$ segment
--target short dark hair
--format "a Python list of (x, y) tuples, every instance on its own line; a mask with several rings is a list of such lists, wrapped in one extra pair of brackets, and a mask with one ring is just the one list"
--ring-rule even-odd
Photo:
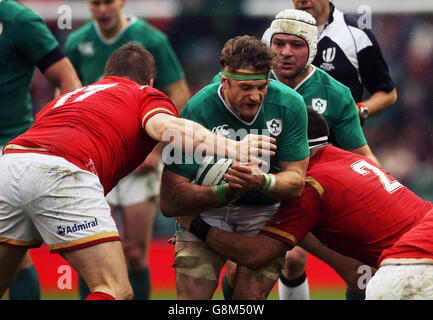
[(325, 136), (329, 136), (329, 129), (328, 124), (325, 118), (311, 107), (307, 107), (308, 123), (308, 139), (313, 139)]
[(233, 71), (246, 67), (252, 67), (257, 71), (269, 72), (274, 66), (276, 55), (268, 48), (266, 44), (256, 37), (245, 35), (243, 36), (238, 36), (227, 41), (221, 53), (220, 60), (221, 65), (228, 68)]
[(133, 42), (130, 42), (117, 49), (109, 58), (106, 64), (104, 74), (106, 76), (114, 76), (125, 77), (140, 84), (145, 85), (149, 84), (150, 80), (156, 78), (156, 71), (155, 62), (152, 54), (141, 45)]

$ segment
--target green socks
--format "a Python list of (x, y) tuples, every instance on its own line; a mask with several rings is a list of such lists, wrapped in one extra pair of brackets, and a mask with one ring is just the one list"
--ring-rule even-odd
[(21, 269), (16, 279), (9, 289), (9, 300), (41, 300), (41, 292), (39, 279), (35, 268), (33, 264), (31, 267), (25, 269)]
[(346, 288), (346, 300), (365, 300), (365, 294), (360, 294), (352, 292), (352, 291), (348, 289), (350, 288)]
[(150, 280), (150, 275), (149, 268), (145, 268), (141, 270), (130, 271), (128, 273), (130, 281), (134, 294), (134, 300), (150, 300), (151, 285)]

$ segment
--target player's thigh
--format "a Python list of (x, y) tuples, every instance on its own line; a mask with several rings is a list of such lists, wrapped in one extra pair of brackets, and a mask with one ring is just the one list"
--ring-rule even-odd
[(61, 253), (62, 257), (71, 264), (71, 265), (80, 275), (86, 282), (91, 291), (105, 291), (112, 292), (116, 299), (126, 299), (130, 293), (131, 289), (129, 282), (125, 259), (120, 241), (112, 241), (98, 244), (81, 249)]
[(284, 261), (284, 255), (276, 258), (267, 264), (255, 270), (250, 269), (241, 265), (237, 266), (235, 277), (233, 299), (236, 300), (265, 300), (274, 286), (279, 276), (280, 276)]
[(201, 242), (189, 242), (177, 241), (175, 251), (175, 260), (174, 265), (176, 277), (176, 286), (178, 299), (184, 299), (207, 300), (212, 298), (217, 286), (220, 272), (224, 264), (225, 260), (218, 255), (212, 250)]
[(387, 265), (380, 267), (373, 277), (368, 281), (366, 289), (366, 300), (433, 300), (433, 265), (429, 264), (399, 264), (397, 265)]
[(123, 227), (123, 241), (137, 241), (140, 246), (147, 246), (151, 238), (153, 229), (154, 221), (156, 215), (157, 207), (156, 200), (150, 200), (122, 207)]

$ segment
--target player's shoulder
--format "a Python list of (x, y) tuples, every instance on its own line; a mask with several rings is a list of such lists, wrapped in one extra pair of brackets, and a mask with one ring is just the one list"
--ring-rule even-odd
[(339, 81), (334, 78), (326, 72), (318, 67), (315, 67), (314, 74), (310, 79), (310, 85), (314, 87), (319, 90), (324, 91), (323, 88), (326, 88), (326, 91), (330, 94), (336, 95), (337, 97), (344, 98), (349, 94), (351, 95), (349, 87), (348, 87)]
[(195, 94), (187, 103), (183, 109), (182, 114), (188, 113), (201, 114), (206, 114), (210, 113), (213, 108), (218, 102), (220, 98), (218, 92), (221, 83), (213, 83), (204, 87)]
[(11, 21), (20, 21), (32, 19), (36, 18), (40, 18), (40, 16), (38, 15), (33, 11), (29, 8), (22, 4), (14, 1), (2, 1), (1, 6), (3, 10), (3, 12), (7, 13), (5, 16), (5, 18)]
[(270, 81), (265, 99), (265, 103), (268, 103), (283, 106), (281, 107), (290, 109), (296, 106), (305, 107), (303, 97), (297, 92), (295, 90), (279, 81), (270, 78)]
[(141, 42), (146, 43), (146, 46), (153, 45), (157, 45), (167, 41), (167, 36), (165, 33), (158, 29), (142, 18), (132, 17), (133, 21), (129, 28), (129, 32), (133, 33), (135, 40)]

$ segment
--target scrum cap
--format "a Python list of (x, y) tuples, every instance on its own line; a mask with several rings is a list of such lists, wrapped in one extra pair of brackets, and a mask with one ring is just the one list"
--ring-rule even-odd
[(278, 13), (272, 22), (270, 27), (265, 34), (262, 39), (267, 43), (269, 47), (273, 36), (280, 33), (298, 36), (307, 42), (309, 49), (309, 58), (306, 66), (309, 66), (313, 61), (317, 51), (318, 32), (315, 18), (305, 11), (292, 9), (287, 9)]

